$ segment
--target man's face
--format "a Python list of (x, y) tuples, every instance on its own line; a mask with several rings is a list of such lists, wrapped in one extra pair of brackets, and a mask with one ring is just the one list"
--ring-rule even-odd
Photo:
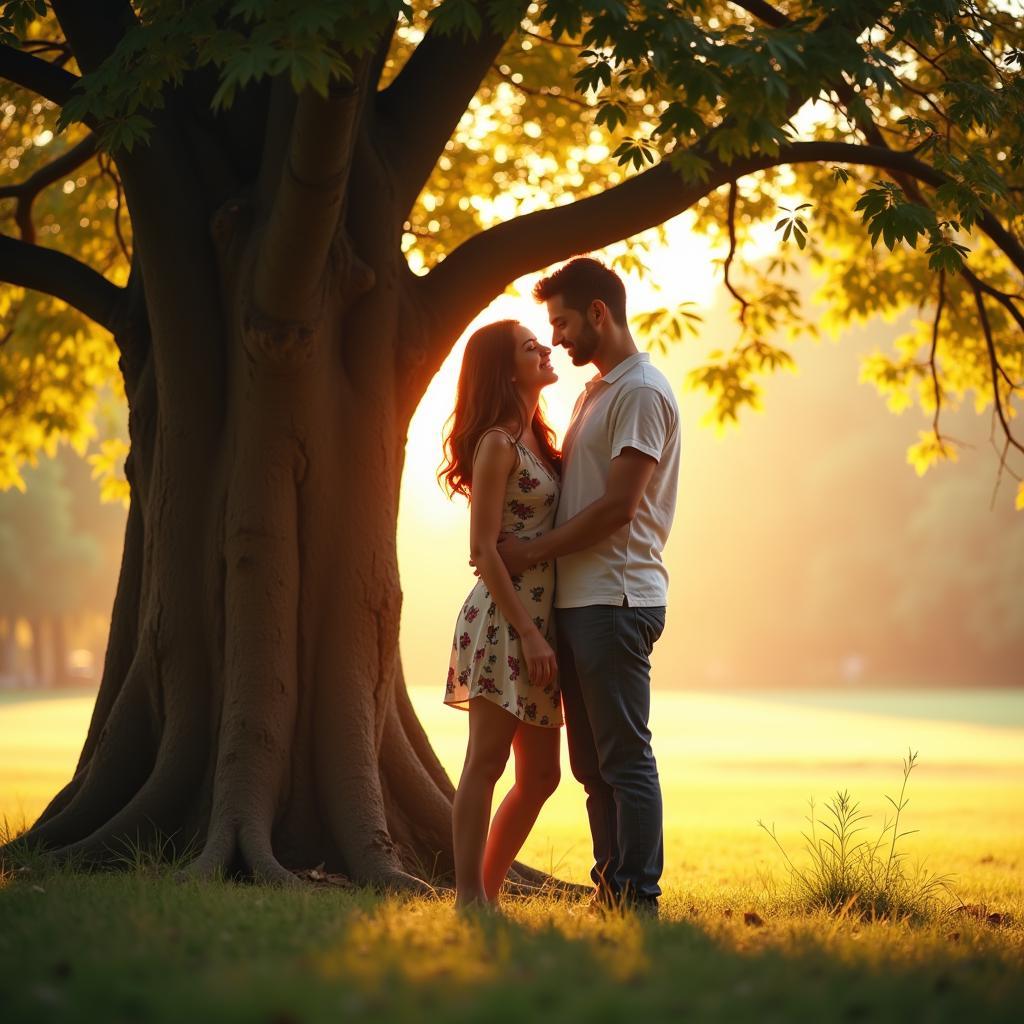
[(564, 347), (570, 356), (574, 365), (581, 366), (590, 363), (596, 354), (600, 339), (596, 329), (580, 311), (565, 306), (562, 295), (554, 295), (546, 301), (549, 322), (552, 328), (552, 345)]

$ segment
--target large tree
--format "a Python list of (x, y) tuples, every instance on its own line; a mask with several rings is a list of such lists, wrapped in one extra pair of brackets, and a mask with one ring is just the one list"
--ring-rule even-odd
[[(916, 303), (930, 307), (917, 332), (867, 369), (894, 402), (917, 400), (936, 417), (914, 454), (921, 465), (952, 452), (938, 414), (967, 395), (992, 408), (1006, 472), (1013, 472), (1012, 406), (1024, 368), (1018, 207), (1024, 157), (1020, 24), (997, 3), (946, 0), (723, 3), (719, 0), (458, 0), (408, 5), (389, 0), (137, 0), (6, 2), (0, 51), (9, 207), (0, 252), (9, 338), (0, 350), (5, 424), (0, 470), (10, 482), (38, 446), (91, 428), (97, 383), (109, 380), (115, 358), (129, 409), (131, 505), (102, 685), (76, 773), (26, 835), (52, 849), (101, 861), (120, 839), (162, 834), (199, 842), (196, 873), (234, 867), (274, 881), (319, 862), (362, 883), (412, 887), (450, 867), (450, 785), (409, 703), (396, 650), (401, 599), (395, 537), (406, 427), (429, 380), (473, 316), (518, 276), (653, 228), (690, 209), (700, 230), (728, 232), (724, 282), (737, 300), (737, 341), (694, 375), (724, 420), (758, 399), (756, 375), (788, 362), (779, 330), (809, 330), (786, 278), (794, 258), (747, 261), (742, 242), (766, 218), (821, 265), (837, 323)], [(679, 331), (686, 309), (649, 316), (650, 331)], [(832, 111), (796, 132), (794, 117), (815, 98)]]

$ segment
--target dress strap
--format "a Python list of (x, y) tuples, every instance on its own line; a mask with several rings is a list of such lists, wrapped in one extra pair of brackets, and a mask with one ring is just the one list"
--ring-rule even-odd
[(473, 455), (472, 461), (475, 462), (476, 456), (483, 438), (492, 432), (499, 432), (504, 435), (516, 450), (517, 459), (521, 460), (518, 450), (519, 446), (519, 442), (514, 438), (505, 429), (498, 427), (492, 427), (482, 433), (476, 444)]

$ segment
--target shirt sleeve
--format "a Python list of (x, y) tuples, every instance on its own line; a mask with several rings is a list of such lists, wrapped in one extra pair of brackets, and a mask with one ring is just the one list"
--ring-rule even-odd
[(662, 394), (651, 386), (639, 385), (624, 393), (617, 402), (611, 418), (611, 458), (615, 458), (627, 447), (634, 448), (660, 462), (673, 425), (674, 412)]

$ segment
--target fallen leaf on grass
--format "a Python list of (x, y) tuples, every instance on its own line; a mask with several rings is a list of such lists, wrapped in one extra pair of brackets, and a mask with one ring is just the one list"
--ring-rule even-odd
[(956, 912), (972, 918), (980, 920), (985, 918), (987, 914), (987, 907), (979, 904), (962, 904), (960, 907), (956, 908)]
[(342, 888), (353, 888), (351, 881), (344, 875), (325, 872), (325, 864), (321, 864), (313, 868), (293, 872), (300, 879), (324, 885)]
[(956, 908), (956, 912), (968, 917), (985, 922), (990, 925), (997, 927), (1009, 924), (1010, 916), (1003, 912), (990, 912), (985, 904), (964, 904)]
[(749, 926), (759, 927), (764, 925), (764, 920), (755, 912), (744, 912), (744, 923)]

